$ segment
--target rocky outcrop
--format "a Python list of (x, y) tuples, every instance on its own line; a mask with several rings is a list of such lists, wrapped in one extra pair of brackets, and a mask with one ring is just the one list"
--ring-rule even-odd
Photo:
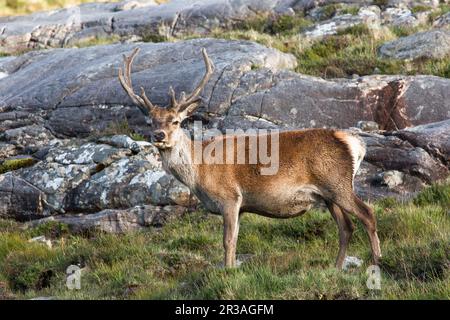
[(176, 91), (191, 91), (202, 75), (204, 66), (199, 53), (201, 47), (205, 47), (216, 67), (214, 74), (203, 92), (204, 101), (198, 115), (213, 126), (221, 128), (254, 126), (311, 127), (325, 126), (347, 128), (362, 120), (378, 122), (381, 129), (400, 129), (405, 127), (448, 119), (450, 104), (449, 79), (430, 76), (371, 76), (348, 80), (343, 79), (329, 80), (301, 75), (284, 70), (295, 67), (295, 57), (250, 42), (207, 39), (199, 39), (182, 42), (151, 44), (147, 43), (101, 46), (82, 49), (59, 49), (29, 53), (0, 63), (0, 69), (9, 75), (0, 80), (1, 139), (5, 144), (14, 141), (15, 148), (35, 152), (43, 145), (52, 145), (54, 138), (84, 137), (103, 131), (113, 122), (127, 121), (133, 127), (145, 133), (146, 124), (140, 112), (133, 104), (119, 84), (117, 76), (123, 53), (129, 53), (136, 45), (142, 49), (133, 66), (133, 79), (136, 86), (144, 86), (151, 100), (160, 105), (165, 105), (168, 101), (167, 89), (172, 85)]
[(138, 206), (125, 210), (115, 210), (111, 209), (103, 210), (97, 213), (87, 215), (83, 214), (61, 215), (49, 217), (29, 222), (26, 227), (32, 227), (52, 221), (66, 224), (73, 233), (84, 232), (91, 230), (99, 230), (111, 233), (123, 233), (133, 231), (141, 230), (148, 227), (159, 227), (171, 220), (181, 217), (186, 211), (186, 207), (169, 205), (165, 206), (159, 206), (145, 205), (143, 206)]
[(380, 47), (379, 52), (382, 57), (386, 57), (398, 59), (436, 58), (442, 58), (450, 55), (450, 30), (434, 30), (432, 31), (427, 31), (418, 33), (405, 37), (400, 38), (384, 44)]
[(53, 147), (45, 151), (45, 155), (41, 155), (41, 160), (36, 165), (0, 176), (0, 201), (3, 205), (0, 209), (0, 216), (26, 220), (56, 214), (83, 212), (90, 213), (110, 208), (128, 208), (144, 204), (150, 204), (155, 206), (176, 205), (187, 207), (196, 203), (190, 196), (189, 190), (171, 175), (166, 174), (161, 165), (158, 152), (150, 143), (135, 141), (126, 136), (102, 137), (96, 142), (88, 142), (81, 144), (75, 140), (71, 141), (68, 145)]
[(69, 46), (74, 45), (82, 41), (114, 35), (123, 38), (135, 35), (150, 39), (156, 39), (162, 36), (173, 36), (196, 33), (207, 34), (216, 27), (230, 28), (236, 24), (261, 14), (269, 13), (284, 12), (289, 9), (302, 10), (309, 6), (314, 6), (313, 1), (271, 0), (173, 0), (157, 6), (153, 0), (142, 0), (133, 5), (133, 1), (127, 1), (116, 3), (91, 3), (60, 10), (36, 13), (30, 16), (0, 18), (0, 47), (2, 51), (11, 53), (27, 49)]
[[(115, 37), (117, 39), (126, 40), (138, 38), (150, 41), (159, 41), (165, 38), (194, 34), (207, 35), (214, 29), (231, 29), (245, 21), (264, 16), (278, 17), (284, 15), (303, 14), (313, 19), (320, 18), (320, 12), (339, 3), (336, 15), (329, 20), (320, 23), (305, 33), (312, 38), (335, 33), (348, 27), (363, 23), (375, 28), (380, 24), (408, 27), (413, 27), (425, 22), (431, 9), (438, 7), (435, 1), (407, 1), (403, 0), (387, 1), (385, 5), (381, 5), (383, 12), (369, 0), (360, 1), (354, 0), (339, 1), (333, 0), (324, 0), (318, 1), (306, 0), (173, 0), (159, 5), (153, 0), (129, 0), (113, 3), (89, 3), (65, 9), (36, 13), (29, 16), (11, 17), (0, 17), (0, 52), (12, 53), (33, 49), (75, 46), (94, 39)], [(341, 8), (350, 8), (352, 7), (362, 7), (357, 15), (341, 14)], [(411, 13), (410, 11), (419, 5), (430, 10)]]
[(330, 19), (315, 24), (310, 28), (307, 29), (301, 34), (309, 38), (319, 38), (324, 36), (333, 35), (337, 34), (339, 32), (358, 25), (366, 25), (367, 27), (377, 29), (380, 25), (380, 8), (376, 6), (361, 7), (357, 15), (347, 14), (337, 15)]
[(450, 120), (450, 80), (431, 76), (371, 76), (354, 79), (325, 80), (291, 72), (297, 63), (293, 56), (251, 42), (208, 39), (197, 39), (172, 43), (156, 43), (119, 44), (79, 49), (56, 49), (32, 52), (16, 57), (0, 58), (0, 140), (0, 162), (22, 155), (32, 157), (34, 163), (0, 175), (0, 216), (26, 220), (54, 217), (79, 229), (83, 225), (113, 232), (138, 229), (144, 226), (157, 224), (170, 212), (180, 212), (197, 203), (188, 189), (162, 169), (157, 152), (150, 143), (132, 140), (129, 136), (109, 133), (111, 124), (125, 121), (128, 130), (147, 134), (148, 127), (143, 116), (120, 87), (117, 77), (122, 55), (139, 46), (141, 51), (133, 67), (133, 83), (136, 87), (143, 86), (153, 102), (164, 106), (168, 100), (167, 90), (171, 84), (177, 92), (190, 92), (203, 75), (204, 66), (199, 53), (202, 47), (206, 48), (215, 66), (214, 74), (202, 93), (203, 99), (195, 118), (203, 120), (205, 127), (228, 128), (264, 128), (337, 127), (346, 129), (364, 121), (372, 121), (370, 132), (357, 131), (366, 142), (368, 151), (354, 186), (364, 198), (374, 199), (386, 196), (409, 197), (428, 183), (448, 176)]
[[(450, 84), (450, 80), (431, 76), (414, 76), (410, 77), (396, 76), (369, 76), (351, 80), (338, 79), (334, 80), (324, 80), (320, 78), (300, 75), (290, 72), (281, 72), (275, 73), (267, 70), (251, 71), (241, 78), (241, 84), (235, 91), (233, 100), (224, 119), (223, 127), (244, 127), (248, 126), (263, 127), (279, 126), (288, 128), (297, 127), (332, 127), (347, 128), (353, 126), (360, 120), (373, 121), (377, 122), (382, 130), (395, 130), (410, 126), (443, 120), (449, 118), (450, 103), (447, 89)], [(268, 82), (272, 78), (272, 83)]]

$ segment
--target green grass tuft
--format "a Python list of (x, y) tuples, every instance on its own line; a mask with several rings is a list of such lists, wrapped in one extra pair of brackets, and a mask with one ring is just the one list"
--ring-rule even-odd
[(319, 16), (320, 20), (327, 20), (332, 18), (336, 15), (339, 6), (336, 4), (329, 4), (321, 8)]
[(117, 35), (111, 35), (109, 36), (97, 36), (89, 39), (85, 39), (75, 43), (71, 45), (71, 47), (75, 47), (82, 48), (94, 46), (111, 44), (116, 43), (120, 41), (120, 37)]
[(438, 204), (442, 206), (450, 209), (450, 184), (446, 183), (440, 184), (436, 183), (420, 192), (418, 196), (414, 200), (414, 204), (421, 206), (429, 205), (434, 204)]
[(349, 6), (340, 10), (340, 14), (346, 14), (357, 15), (359, 12), (359, 7), (357, 6)]
[(69, 229), (68, 225), (60, 222), (53, 221), (49, 221), (38, 225), (30, 230), (30, 236), (33, 237), (42, 236), (46, 236), (47, 238), (56, 239), (69, 235)]
[(411, 8), (411, 12), (415, 14), (416, 13), (430, 11), (432, 10), (432, 7), (424, 5), (417, 5)]

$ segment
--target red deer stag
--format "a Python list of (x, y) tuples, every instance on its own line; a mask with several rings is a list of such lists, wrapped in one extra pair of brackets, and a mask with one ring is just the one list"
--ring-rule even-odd
[[(169, 90), (170, 105), (164, 108), (155, 105), (150, 101), (141, 86), (141, 95), (135, 94), (131, 81), (131, 65), (139, 50), (137, 47), (130, 56), (124, 56), (124, 70), (119, 69), (119, 81), (132, 100), (149, 119), (152, 131), (152, 141), (159, 150), (164, 168), (187, 186), (211, 212), (223, 215), (223, 243), (225, 251), (225, 266), (232, 267), (236, 264), (235, 254), (239, 227), (239, 218), (243, 212), (250, 212), (274, 218), (289, 218), (303, 214), (319, 201), (324, 202), (337, 224), (339, 232), (339, 250), (335, 267), (342, 268), (348, 244), (354, 228), (349, 214), (355, 215), (362, 223), (368, 233), (374, 263), (377, 264), (381, 255), (374, 213), (372, 209), (357, 197), (353, 189), (353, 179), (365, 154), (365, 144), (357, 137), (340, 130), (314, 129), (277, 132), (279, 144), (278, 157), (279, 165), (277, 173), (272, 175), (260, 174), (263, 163), (250, 164), (228, 163), (224, 164), (210, 163), (195, 163), (195, 142), (181, 129), (181, 123), (193, 113), (199, 104), (200, 99), (199, 95), (213, 73), (213, 65), (204, 48), (202, 52), (206, 71), (201, 81), (188, 97), (183, 91), (178, 100), (172, 86)], [(237, 142), (243, 135), (235, 134), (200, 142), (200, 148), (204, 151), (211, 143), (224, 142), (226, 154), (237, 158)], [(269, 132), (264, 138), (268, 138), (275, 133)]]

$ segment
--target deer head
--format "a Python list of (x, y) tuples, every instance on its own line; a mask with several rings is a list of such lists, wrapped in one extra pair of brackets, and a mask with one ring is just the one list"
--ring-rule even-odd
[(139, 53), (139, 48), (135, 48), (129, 57), (124, 55), (124, 69), (119, 68), (119, 80), (122, 86), (132, 100), (134, 104), (138, 106), (145, 116), (149, 118), (149, 124), (152, 130), (152, 140), (155, 146), (160, 149), (167, 149), (173, 147), (175, 143), (179, 138), (179, 134), (183, 134), (181, 127), (182, 121), (191, 116), (198, 106), (201, 100), (199, 95), (205, 86), (214, 71), (214, 67), (204, 48), (201, 49), (205, 65), (206, 70), (202, 79), (195, 89), (188, 96), (182, 91), (178, 99), (172, 87), (169, 88), (170, 104), (165, 107), (161, 107), (154, 104), (147, 98), (144, 88), (141, 86), (141, 95), (136, 94), (133, 89), (131, 79), (131, 66), (135, 57)]

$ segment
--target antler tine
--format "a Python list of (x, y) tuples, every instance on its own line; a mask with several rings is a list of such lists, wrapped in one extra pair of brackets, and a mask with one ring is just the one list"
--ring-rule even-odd
[(198, 85), (186, 99), (184, 92), (182, 94), (178, 108), (180, 108), (188, 106), (200, 98), (198, 96), (202, 90), (205, 86), (214, 71), (214, 67), (211, 60), (210, 60), (208, 56), (205, 48), (202, 48), (201, 50), (203, 57), (205, 65), (205, 73), (202, 79)]
[(176, 99), (176, 95), (174, 90), (172, 86), (170, 86), (169, 89), (169, 93), (171, 101), (171, 108), (177, 109), (178, 107), (178, 103)]
[(149, 115), (149, 113), (154, 106), (147, 97), (143, 88), (141, 86), (141, 93), (142, 97), (134, 93), (132, 85), (131, 76), (131, 66), (135, 57), (140, 50), (139, 48), (135, 48), (129, 57), (123, 55), (124, 69), (119, 68), (119, 80), (122, 86), (132, 100), (140, 109), (144, 114)]

